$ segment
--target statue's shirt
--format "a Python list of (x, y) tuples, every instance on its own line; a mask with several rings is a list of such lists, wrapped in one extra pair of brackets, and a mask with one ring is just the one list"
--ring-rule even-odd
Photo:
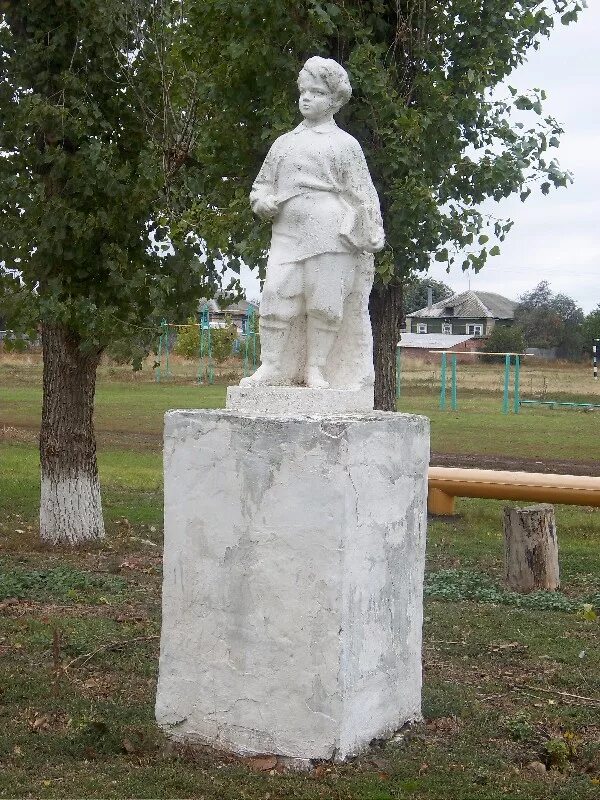
[[(280, 137), (274, 142), (254, 183), (250, 198), (252, 206), (263, 197), (274, 197), (280, 208), (273, 223), (270, 256), (270, 262), (287, 262), (303, 260), (322, 253), (353, 252), (380, 248), (370, 248), (368, 243), (382, 237), (382, 224), (378, 198), (360, 144), (332, 121), (308, 128), (303, 122), (294, 130)], [(343, 240), (340, 236), (342, 232), (346, 234)]]

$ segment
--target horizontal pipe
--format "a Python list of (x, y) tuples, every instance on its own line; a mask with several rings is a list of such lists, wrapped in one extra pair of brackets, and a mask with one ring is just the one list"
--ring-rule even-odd
[(452, 497), (468, 497), (513, 500), (521, 500), (600, 507), (600, 477), (579, 476), (521, 472), (435, 467), (429, 467), (429, 489), (438, 491)]
[(574, 407), (595, 408), (600, 408), (600, 404), (588, 403), (563, 402), (555, 401), (528, 400), (520, 400), (521, 405), (530, 404), (528, 405), (541, 404), (548, 405), (555, 406), (553, 405)]

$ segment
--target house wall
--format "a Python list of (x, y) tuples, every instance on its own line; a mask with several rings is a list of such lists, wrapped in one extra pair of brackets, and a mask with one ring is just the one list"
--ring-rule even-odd
[(427, 333), (443, 333), (443, 324), (448, 323), (452, 325), (452, 329), (451, 333), (454, 335), (468, 335), (468, 326), (477, 324), (482, 325), (483, 330), (482, 335), (489, 336), (495, 326), (509, 326), (513, 324), (513, 319), (473, 318), (441, 318), (411, 317), (407, 322), (407, 330), (410, 321), (410, 333), (418, 333), (418, 325), (422, 323), (427, 324)]
[(482, 325), (483, 331), (483, 336), (487, 335), (487, 320), (484, 318), (477, 319), (453, 318), (412, 318), (410, 333), (418, 333), (418, 325), (424, 322), (427, 326), (427, 333), (443, 333), (443, 324), (448, 323), (452, 325), (452, 335), (468, 335), (467, 327), (474, 324), (478, 324)]
[[(482, 348), (483, 344), (482, 339), (471, 339), (455, 345), (445, 352), (462, 351), (457, 353), (457, 363), (472, 363), (478, 360), (477, 355), (477, 351)], [(401, 355), (401, 359), (410, 359), (419, 360), (429, 364), (439, 364), (443, 350), (432, 352), (430, 348), (406, 347), (400, 348)], [(468, 353), (461, 352), (466, 350), (471, 351)]]

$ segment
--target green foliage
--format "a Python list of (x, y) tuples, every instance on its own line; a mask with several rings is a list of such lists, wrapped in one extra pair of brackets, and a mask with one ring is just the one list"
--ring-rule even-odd
[(574, 359), (580, 358), (583, 350), (583, 331), (582, 324), (584, 320), (583, 312), (572, 299), (562, 294), (553, 294), (547, 281), (542, 281), (530, 292), (521, 297), (514, 316), (516, 325), (522, 329), (526, 347), (556, 348), (560, 357)]
[[(514, 325), (508, 326), (496, 325), (487, 339), (484, 344), (483, 351), (490, 353), (523, 353), (525, 348), (525, 343), (522, 329), (518, 326)], [(496, 360), (503, 360), (503, 356), (498, 356)]]
[(199, 335), (199, 328), (198, 324), (194, 322), (193, 318), (189, 318), (187, 326), (178, 329), (176, 342), (173, 350), (175, 354), (191, 360), (199, 358), (199, 346), (200, 342)]
[(503, 97), (490, 91), (499, 85), (551, 31), (559, 16), (564, 24), (576, 20), (584, 4), (579, 0), (526, 0), (522, 2), (458, 0), (422, 4), (409, 0), (390, 5), (376, 0), (360, 3), (282, 0), (266, 4), (261, 0), (207, 0), (187, 5), (187, 26), (182, 32), (180, 51), (190, 87), (195, 74), (202, 76), (197, 89), (204, 116), (212, 122), (197, 133), (196, 158), (205, 166), (189, 221), (206, 237), (208, 249), (231, 253), (234, 269), (241, 259), (263, 268), (268, 229), (252, 220), (246, 197), (262, 159), (274, 138), (298, 123), (295, 82), (299, 68), (308, 54), (333, 55), (349, 69), (354, 91), (352, 102), (339, 113), (339, 123), (357, 137), (364, 149), (381, 199), (388, 247), (378, 260), (378, 275), (383, 282), (427, 268), (432, 257), (451, 264), (459, 251), (469, 251), (462, 267), (478, 270), (499, 249), (490, 239), (502, 241), (513, 223), (485, 218), (477, 206), (489, 197), (498, 200), (518, 191), (525, 200), (537, 183), (544, 193), (571, 180), (548, 153), (559, 144), (561, 125), (543, 113), (544, 92), (538, 89), (520, 96), (513, 89)]
[(510, 736), (513, 741), (524, 742), (531, 741), (535, 735), (535, 729), (531, 722), (530, 718), (525, 713), (519, 713), (513, 717), (509, 717), (504, 720), (504, 725)]
[(5, 353), (24, 353), (28, 347), (28, 341), (23, 336), (9, 335), (2, 340), (2, 347)]
[(169, 98), (170, 116), (163, 115), (165, 57), (167, 37), (176, 35), (179, 3), (144, 0), (70, 0), (24, 3), (4, 1), (1, 5), (5, 25), (0, 26), (0, 254), (0, 286), (7, 315), (25, 329), (33, 329), (39, 320), (62, 323), (80, 338), (83, 348), (99, 351), (116, 339), (122, 352), (135, 334), (146, 349), (155, 340), (162, 315), (175, 320), (191, 310), (204, 284), (213, 285), (218, 280), (210, 260), (204, 263), (193, 255), (201, 251), (198, 237), (188, 237), (189, 229), (167, 227), (174, 213), (166, 182), (172, 191), (183, 169), (174, 169), (169, 142), (179, 134), (171, 129), (184, 113), (175, 96)]
[[(224, 363), (232, 354), (233, 345), (238, 336), (237, 327), (230, 321), (222, 328), (210, 328), (210, 334), (212, 358), (218, 363)], [(188, 359), (197, 359), (199, 355), (199, 326), (190, 322), (188, 325), (179, 329), (174, 351), (178, 355)]]
[(577, 756), (577, 740), (573, 735), (568, 732), (561, 737), (548, 740), (544, 746), (543, 757), (544, 762), (549, 769), (553, 768), (560, 771), (566, 771)]
[(583, 323), (582, 331), (583, 345), (585, 350), (585, 354), (588, 355), (591, 353), (594, 340), (600, 340), (600, 303), (599, 306), (587, 315)]
[(211, 334), (212, 353), (214, 360), (218, 363), (222, 363), (231, 357), (234, 343), (237, 338), (238, 334), (236, 327), (232, 322), (225, 327), (221, 328), (212, 329)]
[(98, 602), (99, 597), (107, 595), (121, 596), (127, 585), (123, 578), (101, 575), (91, 572), (84, 572), (65, 565), (46, 570), (25, 570), (3, 567), (0, 572), (0, 600), (15, 598), (38, 601), (63, 601)]
[(431, 288), (433, 297), (432, 302), (434, 303), (454, 294), (453, 290), (443, 282), (427, 278), (419, 278), (413, 275), (406, 283), (404, 287), (403, 302), (404, 310), (406, 314), (410, 314), (427, 306), (428, 298), (428, 289)]
[[(581, 608), (581, 601), (571, 599), (559, 592), (551, 592), (540, 590), (525, 595), (499, 588), (489, 576), (468, 570), (454, 569), (444, 569), (426, 575), (425, 584), (425, 593), (427, 597), (448, 601), (472, 600), (482, 602), (506, 605), (533, 610), (577, 613)], [(589, 603), (600, 609), (600, 594), (589, 598)]]

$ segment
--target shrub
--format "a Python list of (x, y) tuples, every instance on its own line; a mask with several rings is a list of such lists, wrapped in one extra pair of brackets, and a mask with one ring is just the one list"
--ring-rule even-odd
[[(234, 343), (238, 335), (237, 329), (232, 322), (221, 328), (210, 328), (212, 358), (219, 364), (227, 360), (232, 354)], [(190, 320), (188, 325), (180, 329), (174, 349), (175, 354), (191, 360), (198, 358), (200, 346), (199, 327)]]
[[(489, 353), (524, 353), (525, 343), (522, 329), (517, 326), (506, 326), (496, 325), (484, 344), (483, 351)], [(490, 361), (502, 361), (504, 356), (499, 356), (490, 358)]]

